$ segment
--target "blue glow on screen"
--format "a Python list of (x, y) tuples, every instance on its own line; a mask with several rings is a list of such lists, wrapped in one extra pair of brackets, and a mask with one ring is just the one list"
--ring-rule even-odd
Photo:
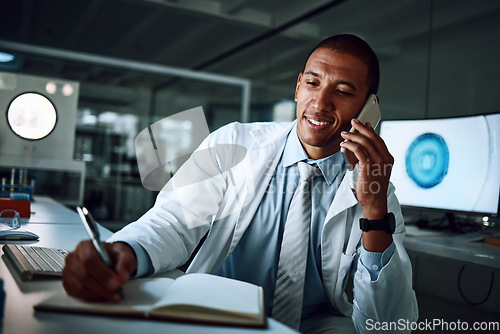
[(434, 133), (426, 133), (421, 135), (413, 141), (408, 149), (406, 157), (406, 170), (408, 175), (419, 187), (426, 188), (432, 188), (441, 182), (448, 172), (449, 160), (449, 152), (448, 147), (444, 139), (440, 136)]
[(418, 120), (403, 120), (385, 121), (381, 123), (380, 134), (395, 160), (391, 173), (391, 182), (395, 185), (397, 197), (402, 205), (407, 206), (492, 214), (496, 214), (499, 206), (500, 172), (500, 113), (495, 114), (450, 118)]

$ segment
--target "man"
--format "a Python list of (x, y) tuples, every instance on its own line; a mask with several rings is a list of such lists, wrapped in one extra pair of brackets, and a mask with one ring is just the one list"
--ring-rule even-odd
[[(230, 124), (211, 134), (199, 148), (209, 150), (211, 156), (194, 154), (159, 194), (155, 206), (136, 222), (113, 235), (107, 247), (115, 267), (113, 271), (103, 265), (89, 242), (80, 243), (76, 250), (68, 255), (63, 275), (63, 284), (68, 294), (88, 300), (121, 301), (117, 289), (131, 278), (174, 269), (186, 261), (206, 231), (210, 232), (187, 272), (208, 272), (251, 282), (263, 286), (266, 293), (268, 315), (274, 316), (273, 299), (278, 299), (278, 274), (287, 218), (293, 195), (301, 178), (298, 165), (304, 162), (316, 166), (317, 174), (312, 180), (309, 233), (306, 249), (307, 260), (299, 313), (300, 330), (306, 332), (333, 329), (344, 316), (351, 316), (357, 332), (367, 331), (367, 324), (378, 322), (417, 321), (416, 299), (411, 286), (411, 265), (402, 243), (405, 230), (400, 208), (389, 180), (393, 159), (382, 140), (369, 124), (363, 125), (354, 119), (369, 95), (377, 93), (379, 77), (378, 61), (372, 50), (364, 41), (353, 35), (337, 35), (324, 40), (311, 53), (296, 85), (297, 121), (292, 123)], [(220, 165), (231, 165), (231, 153), (215, 150), (221, 144), (230, 144), (247, 149), (246, 157), (229, 172)], [(220, 168), (220, 174), (183, 187), (175, 187), (187, 175), (208, 174), (214, 168)], [(395, 229), (360, 231), (360, 218), (367, 219), (367, 224), (388, 224), (395, 217)], [(353, 274), (354, 303), (349, 302), (344, 290), (349, 274)], [(357, 132), (345, 132), (352, 125)], [(346, 159), (340, 151), (341, 147), (346, 149)]]

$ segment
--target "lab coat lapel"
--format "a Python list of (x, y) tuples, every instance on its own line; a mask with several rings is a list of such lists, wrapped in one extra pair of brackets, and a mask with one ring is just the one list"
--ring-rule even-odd
[(338, 196), (337, 194), (334, 198), (327, 214), (325, 221), (325, 225), (334, 217), (346, 209), (355, 205), (358, 203), (357, 199), (355, 195), (357, 172), (357, 168), (352, 171), (347, 171), (337, 191)]
[(322, 234), (322, 262), (323, 280), (327, 293), (335, 308), (347, 316), (353, 311), (343, 290), (346, 278), (355, 255), (353, 250), (356, 246), (361, 236), (360, 232), (358, 233), (359, 228), (354, 228), (352, 223), (354, 215), (358, 214), (357, 207), (354, 213), (350, 208), (355, 207), (358, 203), (355, 193), (357, 173), (357, 169), (346, 172), (327, 214)]
[(262, 127), (251, 131), (251, 135), (254, 140), (247, 153), (246, 161), (248, 168), (245, 173), (252, 173), (253, 184), (248, 184), (249, 187), (253, 187), (252, 191), (246, 191), (246, 196), (244, 200), (245, 205), (241, 211), (236, 224), (230, 248), (229, 253), (233, 251), (254, 216), (267, 189), (269, 183), (278, 163), (284, 148), (287, 136), (291, 129), (295, 123), (275, 123), (274, 125)]

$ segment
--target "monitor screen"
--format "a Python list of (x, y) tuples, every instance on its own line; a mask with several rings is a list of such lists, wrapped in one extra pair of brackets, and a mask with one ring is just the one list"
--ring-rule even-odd
[(396, 188), (396, 194), (402, 206), (407, 206), (447, 210), (450, 211), (471, 212), (494, 215), (498, 215), (500, 188), (500, 113), (488, 115), (439, 119), (385, 121), (381, 123), (380, 133), (395, 161), (390, 179)]

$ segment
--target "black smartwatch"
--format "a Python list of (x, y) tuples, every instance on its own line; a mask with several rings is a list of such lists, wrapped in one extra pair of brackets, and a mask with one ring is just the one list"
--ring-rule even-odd
[(393, 234), (395, 230), (396, 221), (395, 223), (395, 217), (393, 213), (389, 212), (383, 219), (379, 220), (371, 220), (363, 218), (360, 218), (360, 228), (362, 231), (379, 230), (385, 230), (389, 234)]

